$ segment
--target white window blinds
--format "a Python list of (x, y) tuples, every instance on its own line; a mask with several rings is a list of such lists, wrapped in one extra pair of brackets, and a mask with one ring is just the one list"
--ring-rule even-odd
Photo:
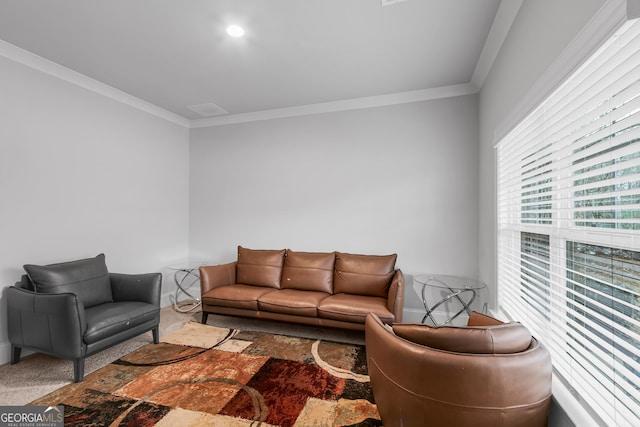
[(497, 145), (498, 183), (498, 302), (502, 309), (516, 320), (522, 321), (551, 352), (555, 369), (607, 425), (640, 426), (640, 24), (629, 21), (562, 85)]

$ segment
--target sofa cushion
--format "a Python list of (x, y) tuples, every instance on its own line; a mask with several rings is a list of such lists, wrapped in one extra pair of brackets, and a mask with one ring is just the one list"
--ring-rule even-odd
[(34, 286), (37, 293), (75, 293), (86, 308), (113, 301), (113, 299), (109, 274), (106, 266), (104, 254), (99, 254), (97, 257), (42, 266), (29, 264), (23, 266)]
[(239, 284), (223, 286), (209, 290), (200, 297), (204, 305), (213, 305), (223, 307), (228, 307), (254, 310), (258, 310), (258, 300), (264, 293), (277, 292), (274, 288)]
[(345, 293), (359, 295), (373, 296), (387, 298), (389, 288), (394, 272), (397, 254), (379, 256), (381, 255), (359, 255), (336, 252), (334, 287), (334, 294)]
[(142, 302), (114, 302), (112, 303), (107, 303), (92, 307), (86, 310), (87, 329), (83, 338), (86, 344), (91, 344), (152, 320), (160, 315), (160, 308), (154, 305)]
[(312, 291), (292, 289), (283, 289), (276, 291), (267, 293), (259, 297), (258, 302), (258, 306), (260, 310), (278, 313), (296, 315), (308, 317), (317, 317), (317, 308), (322, 300), (330, 296), (329, 293)]
[(484, 354), (508, 354), (522, 352), (529, 348), (531, 344), (532, 337), (528, 329), (518, 322), (489, 326), (465, 327), (446, 326), (434, 327), (423, 324), (394, 324), (393, 329), (396, 335), (415, 343), (437, 349), (461, 353)]
[(395, 321), (394, 315), (387, 309), (387, 300), (384, 298), (341, 293), (330, 296), (322, 300), (318, 308), (318, 316), (322, 318), (330, 319), (354, 323), (359, 323), (364, 324), (366, 318), (369, 313), (375, 313), (383, 322), (388, 323)]
[(277, 288), (280, 287), (285, 250), (258, 250), (248, 249), (238, 245), (238, 256), (236, 270), (236, 282), (239, 284)]
[(332, 293), (333, 289), (333, 273), (335, 261), (335, 253), (320, 253), (298, 252), (287, 250), (284, 261), (284, 265), (281, 288), (286, 289), (293, 289)]

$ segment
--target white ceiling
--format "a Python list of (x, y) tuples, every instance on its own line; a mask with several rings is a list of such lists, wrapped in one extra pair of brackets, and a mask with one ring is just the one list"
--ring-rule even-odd
[[(188, 119), (203, 119), (186, 107), (213, 102), (228, 112), (230, 116), (372, 97), (413, 94), (444, 87), (474, 87), (478, 89), (503, 39), (495, 34), (501, 27), (505, 35), (516, 12), (499, 25), (500, 0), (409, 0), (382, 7), (393, 0), (29, 0), (0, 0), (0, 39), (18, 47)], [(247, 32), (241, 40), (226, 36), (225, 28), (229, 23), (239, 23)]]

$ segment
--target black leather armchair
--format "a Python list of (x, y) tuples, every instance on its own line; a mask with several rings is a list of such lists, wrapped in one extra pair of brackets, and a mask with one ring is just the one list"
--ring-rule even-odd
[(95, 258), (45, 266), (26, 265), (25, 269), (29, 274), (22, 277), (21, 281), (7, 289), (8, 325), (9, 340), (11, 344), (11, 364), (19, 363), (22, 348), (24, 348), (74, 361), (74, 382), (80, 382), (84, 377), (84, 358), (146, 332), (152, 331), (154, 343), (158, 343), (159, 336), (160, 304), (162, 277), (160, 273), (140, 274), (124, 274), (108, 273), (104, 261), (104, 255), (100, 254)]

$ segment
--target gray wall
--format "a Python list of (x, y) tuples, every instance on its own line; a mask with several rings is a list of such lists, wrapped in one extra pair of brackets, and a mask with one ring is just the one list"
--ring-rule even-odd
[[(406, 273), (434, 272), (477, 276), (477, 196), (476, 192), (477, 162), (477, 99), (474, 95), (431, 101), (197, 129), (191, 131), (190, 256), (196, 262), (220, 263), (235, 260), (237, 244), (252, 248), (288, 248), (301, 251), (340, 251), (370, 254), (398, 253), (398, 266)], [(412, 290), (408, 288), (407, 303), (408, 307), (420, 307)]]
[(6, 300), (3, 289), (20, 279), (24, 263), (45, 264), (93, 256), (105, 252), (108, 268), (116, 273), (161, 271), (165, 273), (165, 303), (173, 285), (165, 267), (188, 257), (188, 129), (15, 62), (0, 56), (0, 292), (0, 364), (8, 361), (10, 353), (6, 328)]

